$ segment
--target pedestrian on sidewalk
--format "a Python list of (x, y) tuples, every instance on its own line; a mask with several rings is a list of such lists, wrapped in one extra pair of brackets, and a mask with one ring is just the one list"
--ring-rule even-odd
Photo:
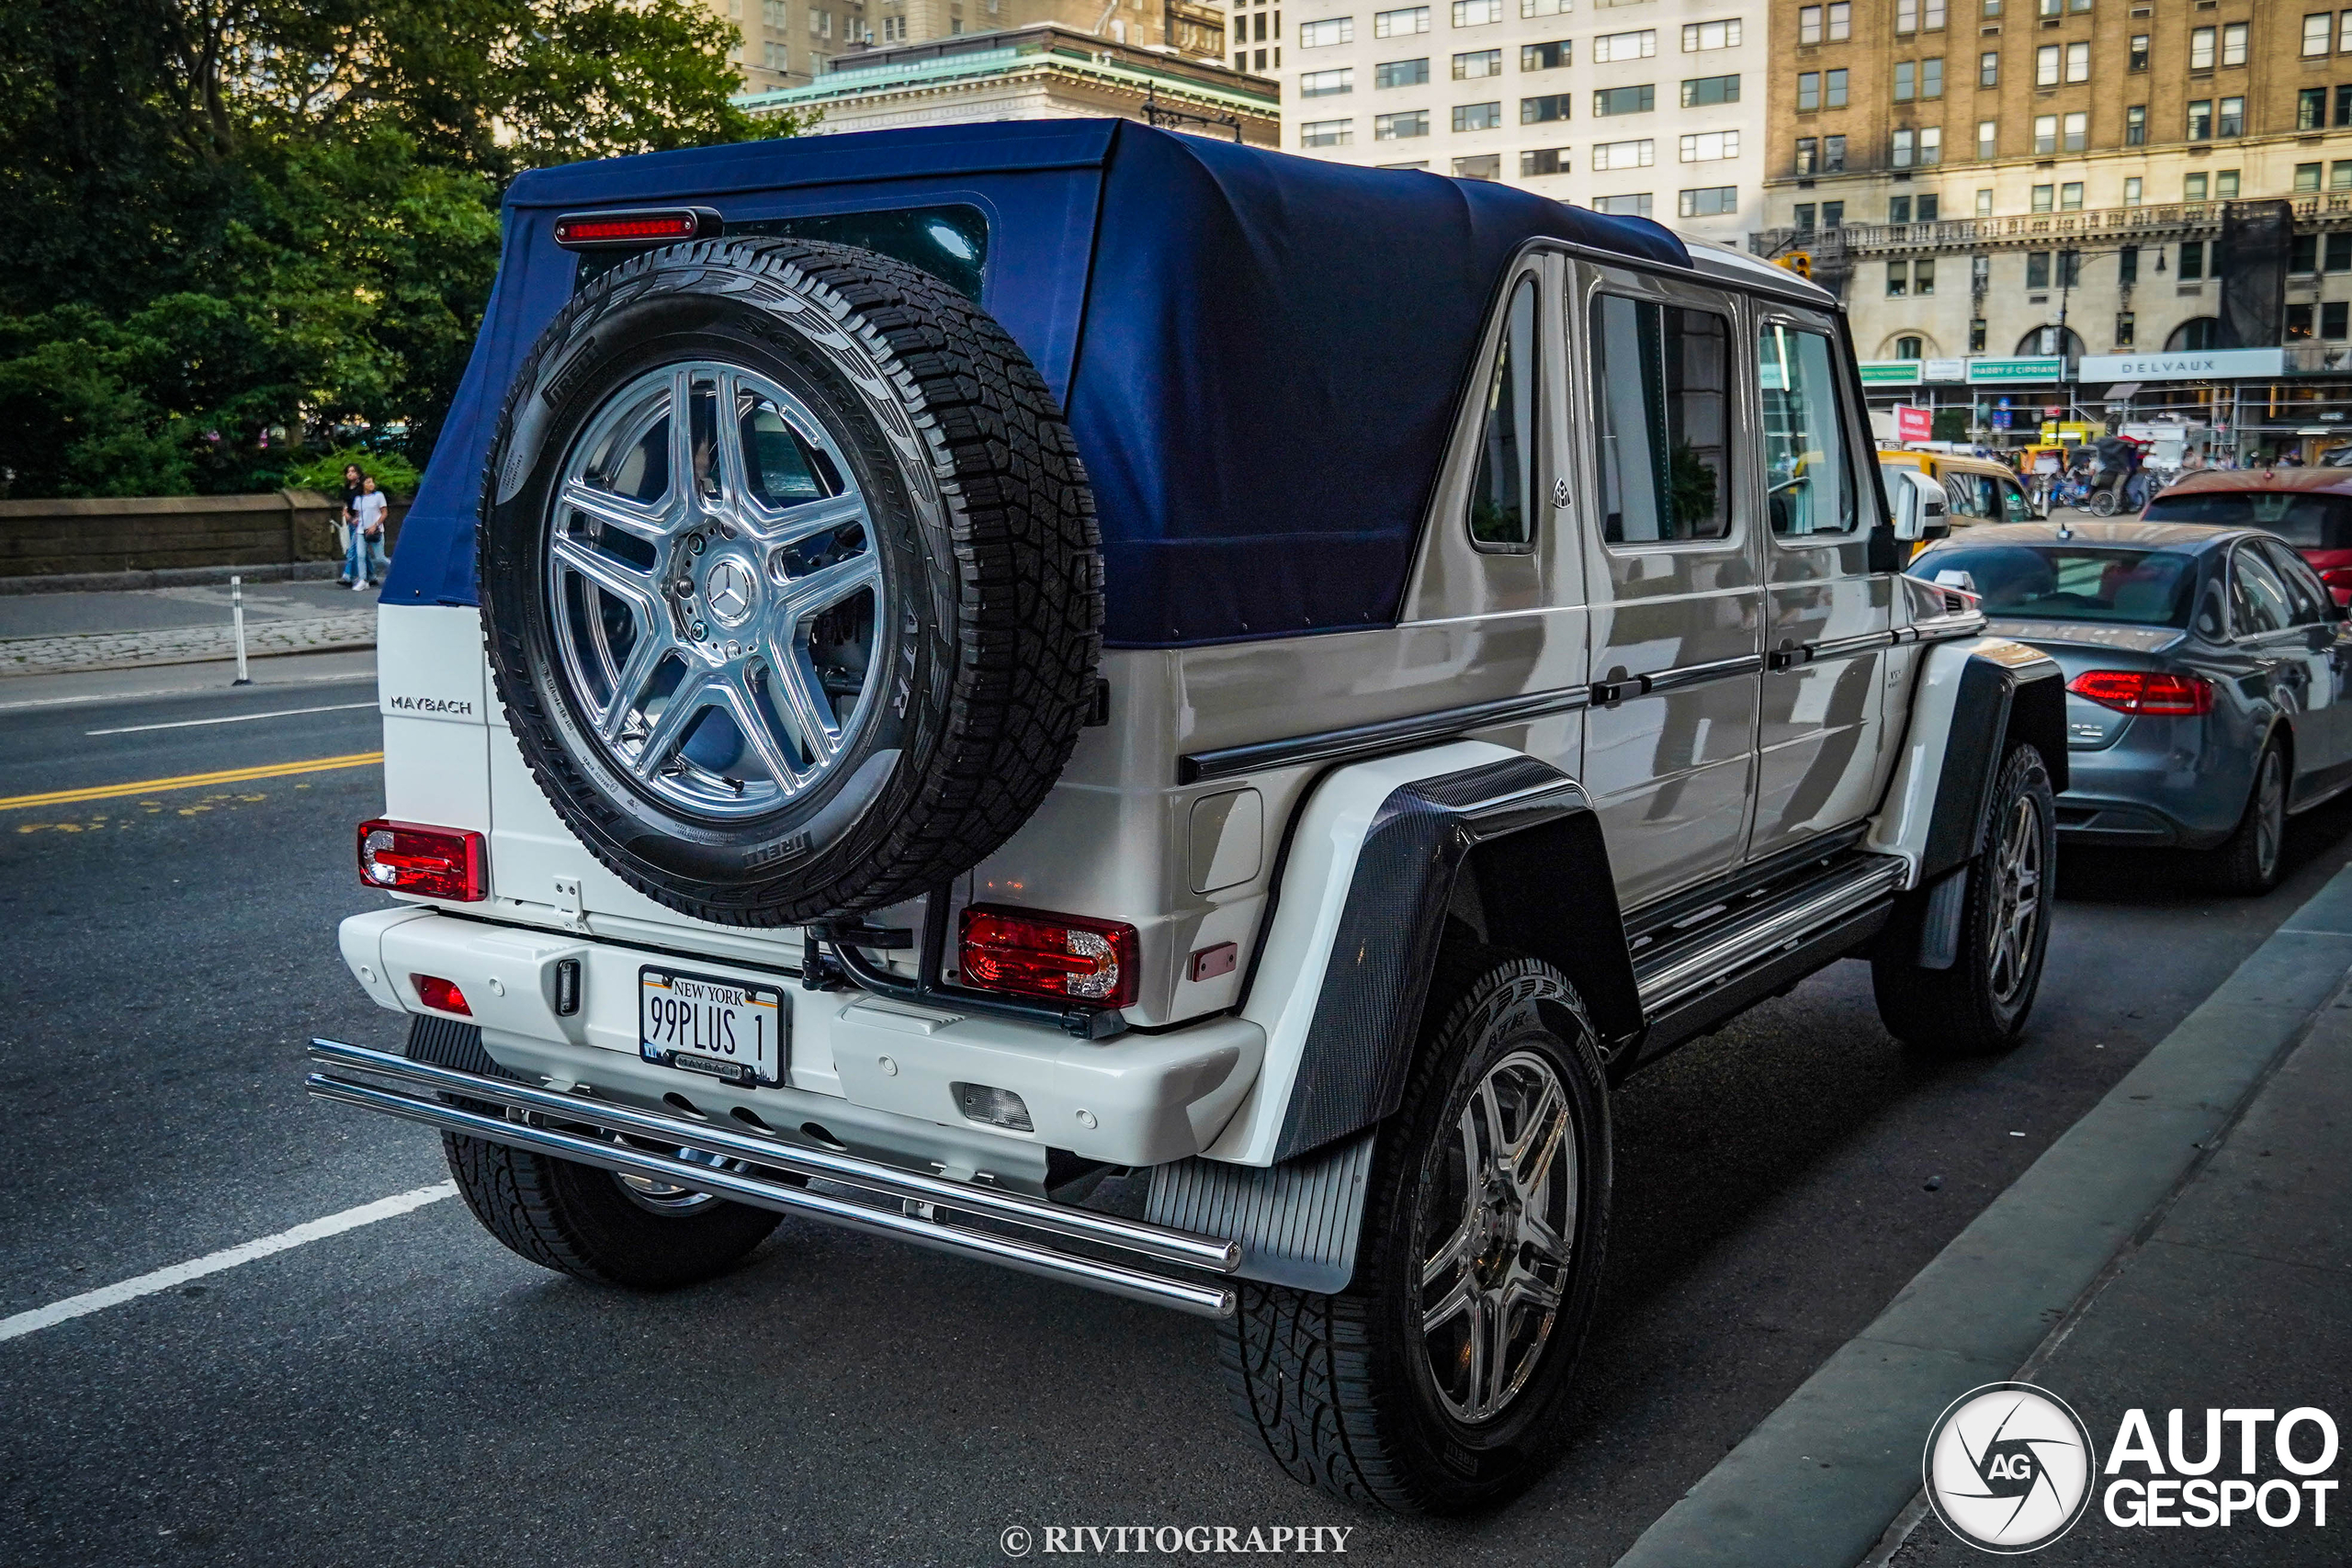
[(354, 592), (375, 587), (390, 566), (383, 541), (388, 501), (372, 477), (362, 477), (359, 492), (351, 503), (353, 525), (351, 541), (345, 571)]
[(336, 523), (336, 547), (345, 563), (337, 581), (347, 586), (353, 580), (350, 565), (353, 504), (364, 489), (362, 471), (356, 464), (346, 464), (343, 473), (343, 489), (342, 501)]

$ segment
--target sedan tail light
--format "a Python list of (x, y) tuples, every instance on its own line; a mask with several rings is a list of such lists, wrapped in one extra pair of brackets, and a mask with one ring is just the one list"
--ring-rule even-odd
[(2161, 671), (2089, 671), (2077, 675), (2067, 685), (2068, 692), (2111, 709), (2127, 714), (2165, 716), (2186, 716), (2208, 714), (2212, 707), (2212, 684), (2199, 676)]
[(963, 912), (959, 949), (963, 982), (976, 988), (1060, 1000), (1076, 1000), (1109, 1007), (1131, 1005), (1137, 993), (1138, 932), (1129, 924), (1042, 911), (977, 906)]
[(2339, 604), (2352, 603), (2352, 567), (2335, 567), (2321, 570), (2320, 575), (2323, 583), (2331, 592)]
[(358, 869), (364, 884), (372, 887), (455, 901), (481, 901), (487, 893), (485, 842), (481, 833), (374, 818), (357, 829)]
[(470, 1009), (460, 988), (454, 983), (446, 978), (413, 973), (410, 977), (423, 1005), (435, 1010), (471, 1017)]

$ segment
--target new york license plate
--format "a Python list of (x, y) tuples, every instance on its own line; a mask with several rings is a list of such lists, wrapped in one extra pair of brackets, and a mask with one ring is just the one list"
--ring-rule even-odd
[(781, 1084), (786, 1059), (786, 1002), (780, 987), (645, 965), (640, 970), (640, 1052), (644, 1060), (748, 1086)]

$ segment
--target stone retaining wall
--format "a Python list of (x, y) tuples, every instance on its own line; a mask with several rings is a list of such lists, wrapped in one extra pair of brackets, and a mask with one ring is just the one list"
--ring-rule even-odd
[[(339, 505), (334, 499), (309, 491), (282, 491), (263, 495), (0, 501), (0, 578), (274, 564), (337, 558), (334, 526)], [(394, 542), (408, 503), (395, 500), (389, 510), (388, 532)]]

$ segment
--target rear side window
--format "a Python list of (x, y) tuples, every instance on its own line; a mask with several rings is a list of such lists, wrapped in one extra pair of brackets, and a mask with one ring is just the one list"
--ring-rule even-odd
[(1758, 340), (1758, 370), (1770, 516), (1774, 535), (1803, 539), (1852, 533), (1860, 524), (1857, 496), (1850, 477), (1837, 395), (1836, 360), (1827, 336), (1775, 323), (1761, 328)]
[(1628, 545), (1723, 538), (1730, 532), (1728, 399), (1732, 339), (1728, 319), (1717, 313), (1600, 294), (1589, 304), (1591, 390), (1604, 540)]
[(1522, 550), (1532, 546), (1538, 446), (1538, 380), (1540, 369), (1537, 282), (1532, 276), (1522, 279), (1512, 293), (1485, 402), (1485, 422), (1468, 517), (1469, 533), (1477, 547), (1492, 550)]
[(2285, 584), (2268, 562), (2252, 546), (2241, 545), (2233, 554), (2230, 584), (2233, 632), (2241, 637), (2285, 630), (2294, 622), (2293, 602)]
[[(869, 249), (922, 269), (978, 302), (984, 284), (989, 235), (986, 215), (977, 207), (959, 203), (921, 208), (804, 216), (725, 223), (722, 232), (728, 237), (794, 237)], [(582, 254), (574, 288), (582, 288), (630, 257), (629, 252), (589, 252)]]
[(2302, 549), (2352, 549), (2352, 497), (2301, 492), (2208, 491), (2163, 496), (2152, 503), (2145, 520), (2257, 528), (2272, 534), (2290, 545)]

